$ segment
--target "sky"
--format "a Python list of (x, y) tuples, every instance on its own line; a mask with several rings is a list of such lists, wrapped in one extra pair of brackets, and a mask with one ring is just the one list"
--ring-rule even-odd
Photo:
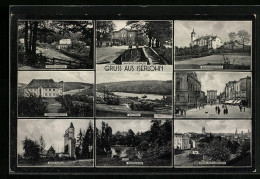
[(150, 72), (129, 72), (131, 73), (123, 72), (97, 72), (96, 79), (97, 84), (102, 83), (113, 82), (126, 81), (145, 80), (160, 80), (164, 81), (168, 80), (172, 80), (172, 73), (167, 72), (169, 73), (163, 72), (162, 73), (156, 72), (158, 73)]
[(52, 79), (56, 82), (62, 81), (67, 82), (81, 82), (94, 84), (94, 72), (92, 71), (19, 71), (18, 74), (18, 83), (23, 83), (27, 84), (33, 79)]
[(17, 145), (17, 149), (19, 154), (22, 154), (24, 152), (22, 142), (25, 138), (26, 137), (32, 140), (39, 140), (39, 139), (42, 134), (44, 141), (45, 139), (45, 149), (48, 150), (52, 145), (56, 152), (60, 152), (64, 150), (64, 138), (63, 136), (65, 132), (70, 125), (71, 121), (73, 123), (75, 130), (75, 139), (81, 127), (82, 131), (82, 132), (87, 130), (90, 121), (94, 124), (94, 120), (82, 119), (21, 119), (19, 120), (18, 121), (18, 129)]
[(211, 34), (216, 35), (221, 38), (222, 42), (228, 41), (229, 39), (228, 35), (231, 31), (236, 33), (240, 30), (245, 30), (252, 34), (252, 25), (251, 21), (174, 21), (174, 30), (175, 46), (181, 47), (188, 46), (190, 46), (189, 45), (191, 41), (191, 33), (194, 28), (195, 34), (196, 32), (196, 37), (202, 36), (209, 35)]
[[(146, 120), (142, 119), (140, 120), (136, 119), (132, 120), (122, 119), (118, 119), (116, 120), (96, 120), (96, 126), (100, 131), (102, 126), (102, 124), (101, 126), (102, 121), (109, 124), (108, 125), (112, 128), (112, 132), (114, 135), (117, 131), (124, 132), (124, 131), (126, 132), (130, 129), (132, 129), (134, 133), (141, 132), (145, 132), (149, 130), (151, 125), (151, 120)], [(162, 120), (163, 123), (166, 120)]]
[(201, 81), (201, 90), (205, 92), (205, 94), (207, 94), (207, 90), (217, 90), (217, 93), (219, 96), (220, 92), (223, 92), (226, 84), (227, 83), (230, 81), (238, 80), (241, 78), (248, 77), (246, 76), (251, 76), (251, 73), (249, 72), (197, 72), (198, 79)]
[(114, 30), (117, 31), (127, 26), (126, 25), (127, 20), (113, 20), (113, 23), (116, 25)]
[(201, 133), (202, 131), (202, 127), (205, 126), (205, 129), (207, 133), (211, 132), (212, 133), (235, 133), (236, 127), (239, 134), (242, 130), (245, 133), (247, 133), (249, 128), (250, 133), (251, 131), (251, 120), (175, 120), (174, 123), (174, 132), (184, 133), (191, 132)]

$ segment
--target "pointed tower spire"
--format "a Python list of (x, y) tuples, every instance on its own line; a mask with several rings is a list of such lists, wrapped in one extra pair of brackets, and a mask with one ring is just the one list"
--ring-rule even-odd
[(74, 128), (73, 123), (71, 121), (70, 128)]
[(236, 127), (235, 135), (237, 135), (237, 129)]

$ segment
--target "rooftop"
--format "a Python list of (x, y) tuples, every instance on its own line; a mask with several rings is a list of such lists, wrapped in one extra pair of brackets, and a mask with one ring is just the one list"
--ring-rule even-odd
[(36, 88), (40, 87), (45, 88), (60, 88), (59, 84), (53, 81), (55, 80), (52, 79), (34, 79), (25, 87), (28, 88)]

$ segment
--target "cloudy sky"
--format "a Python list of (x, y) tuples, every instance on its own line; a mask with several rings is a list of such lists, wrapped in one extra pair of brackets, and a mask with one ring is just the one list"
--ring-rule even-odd
[(196, 32), (196, 37), (202, 36), (209, 35), (211, 34), (216, 35), (221, 38), (222, 42), (228, 41), (229, 39), (228, 35), (231, 31), (236, 33), (240, 30), (245, 30), (249, 32), (251, 35), (252, 29), (252, 25), (251, 21), (174, 21), (174, 30), (175, 46), (181, 47), (188, 46), (190, 46), (189, 45), (191, 41), (191, 33), (194, 28), (195, 34)]
[(39, 139), (42, 134), (44, 141), (45, 139), (45, 149), (48, 150), (52, 145), (56, 151), (56, 152), (60, 152), (64, 150), (64, 138), (63, 136), (66, 130), (70, 125), (71, 121), (73, 123), (75, 130), (75, 139), (81, 127), (82, 131), (82, 132), (87, 130), (90, 121), (94, 124), (94, 120), (82, 119), (36, 119), (38, 120), (32, 119), (21, 119), (19, 120), (18, 121), (18, 128), (17, 149), (19, 154), (24, 153), (23, 149), (22, 142), (25, 138), (25, 137), (29, 138), (33, 140), (39, 140)]
[(201, 133), (202, 131), (202, 127), (205, 126), (206, 132), (219, 133), (234, 133), (237, 127), (238, 133), (241, 133), (241, 131), (248, 133), (248, 128), (251, 132), (251, 120), (175, 120), (174, 123), (174, 132), (184, 133), (191, 132)]
[(113, 22), (115, 25), (115, 29), (113, 30), (117, 31), (127, 26), (126, 25), (127, 20), (113, 20)]
[(198, 79), (201, 81), (201, 86), (202, 84), (201, 90), (205, 92), (207, 95), (207, 90), (217, 90), (217, 95), (221, 94), (219, 93), (224, 91), (225, 85), (227, 83), (230, 81), (238, 80), (241, 78), (248, 77), (246, 76), (251, 76), (251, 73), (249, 72), (197, 72)]
[(145, 80), (161, 80), (163, 81), (172, 80), (172, 73), (162, 72), (163, 73), (156, 72), (158, 73), (150, 72), (129, 72), (131, 73), (123, 72), (97, 72), (96, 79), (97, 84), (102, 83), (113, 82), (126, 81)]
[[(151, 125), (151, 120), (143, 120), (145, 119), (139, 120), (133, 120), (119, 119), (117, 120), (96, 120), (96, 127), (101, 130), (102, 124), (101, 126), (102, 121), (103, 121), (109, 125), (112, 129), (112, 133), (114, 134), (118, 131), (122, 132), (125, 131), (127, 132), (130, 128), (131, 129), (135, 132), (133, 133), (141, 132), (145, 132), (149, 130)], [(166, 120), (162, 120), (163, 123)]]
[(67, 82), (77, 82), (94, 83), (94, 72), (90, 71), (19, 71), (18, 74), (18, 83), (23, 83), (27, 84), (33, 79), (52, 79), (56, 82), (62, 81)]

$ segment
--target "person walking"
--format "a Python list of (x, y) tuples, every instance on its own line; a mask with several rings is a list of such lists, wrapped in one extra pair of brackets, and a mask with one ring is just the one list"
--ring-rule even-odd
[(243, 107), (244, 109), (244, 113), (245, 111), (245, 106)]
[(186, 111), (187, 110), (183, 109), (184, 114), (186, 117)]
[(224, 107), (223, 112), (224, 116), (226, 113), (226, 109)]
[(218, 106), (218, 116), (220, 113), (220, 108)]
[(228, 108), (226, 108), (226, 114), (228, 114)]

